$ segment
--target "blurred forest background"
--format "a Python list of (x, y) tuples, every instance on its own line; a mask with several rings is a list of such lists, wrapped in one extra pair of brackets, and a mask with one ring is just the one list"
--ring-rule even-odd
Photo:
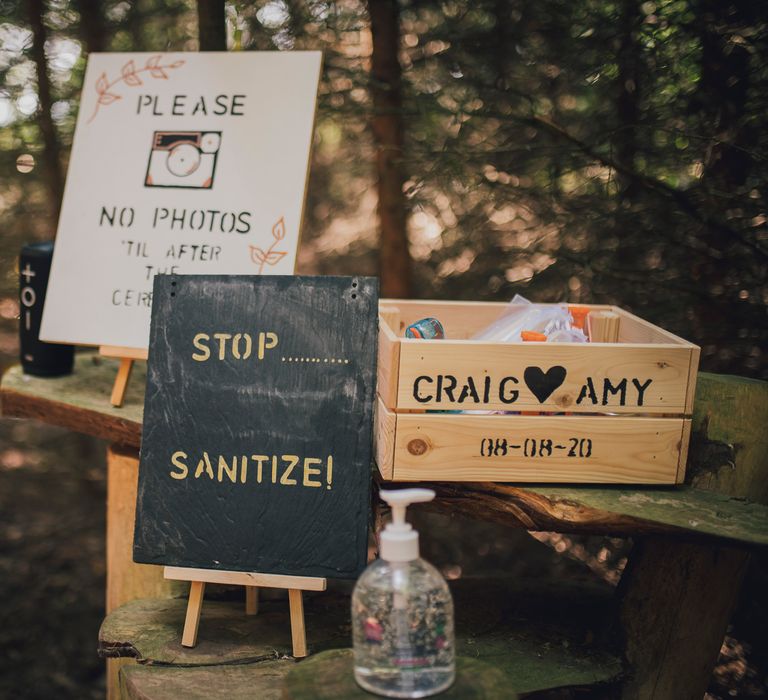
[[(380, 275), (385, 296), (509, 300), (517, 291), (536, 301), (617, 303), (702, 346), (702, 369), (766, 378), (768, 116), (768, 4), (751, 0), (359, 0), (255, 0), (0, 0), (0, 369), (18, 358), (18, 250), (27, 242), (54, 238), (86, 59), (90, 51), (292, 50), (322, 49), (325, 54), (299, 272)], [(92, 652), (103, 610), (104, 469), (101, 444), (54, 428), (5, 419), (0, 428), (0, 697), (102, 697), (103, 665)], [(767, 660), (764, 562), (751, 573), (712, 685), (711, 697), (763, 697)], [(627, 543), (577, 542), (540, 535), (537, 546), (568, 555), (615, 585)], [(564, 573), (541, 553), (541, 566)]]
[[(473, 0), (340, 1), (282, 0), (247, 2), (200, 0), (201, 34), (195, 0), (0, 0), (0, 164), (0, 225), (5, 263), (12, 261), (18, 243), (53, 237), (88, 51), (157, 51), (198, 49), (273, 50), (323, 49), (325, 55), (300, 265), (301, 272), (381, 273), (385, 296), (508, 300), (518, 291), (538, 301), (615, 302), (702, 346), (703, 369), (766, 378), (768, 236), (766, 207), (768, 164), (768, 5), (750, 0)], [(3, 329), (15, 334), (16, 280), (12, 266), (4, 264), (0, 294)]]

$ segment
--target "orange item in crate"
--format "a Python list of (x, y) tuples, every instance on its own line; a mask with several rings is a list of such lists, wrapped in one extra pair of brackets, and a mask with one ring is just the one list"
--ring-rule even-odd
[(547, 342), (547, 336), (543, 333), (527, 330), (523, 330), (521, 333), (521, 339), (524, 341), (528, 341)]
[(586, 319), (590, 312), (590, 308), (585, 306), (568, 305), (568, 309), (573, 319), (573, 327), (583, 330), (586, 330)]

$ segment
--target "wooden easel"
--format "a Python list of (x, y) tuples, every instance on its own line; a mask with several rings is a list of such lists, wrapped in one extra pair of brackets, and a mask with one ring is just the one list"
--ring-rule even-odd
[(322, 578), (189, 568), (165, 566), (163, 571), (165, 579), (191, 582), (184, 628), (182, 636), (182, 646), (191, 647), (196, 646), (199, 625), (206, 583), (242, 585), (246, 587), (246, 614), (255, 615), (258, 611), (258, 587), (288, 589), (290, 614), (293, 657), (302, 658), (308, 655), (306, 640), (302, 591), (325, 591), (328, 579)]
[(121, 360), (121, 364), (114, 383), (110, 401), (113, 407), (121, 407), (123, 404), (128, 382), (130, 378), (134, 361), (139, 360), (147, 360), (148, 354), (148, 349), (133, 348), (118, 346), (100, 346), (99, 350), (99, 354), (104, 357), (116, 358)]

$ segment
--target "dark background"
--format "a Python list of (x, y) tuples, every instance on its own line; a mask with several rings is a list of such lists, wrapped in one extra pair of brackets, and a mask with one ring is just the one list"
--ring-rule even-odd
[[(330, 2), (289, 0), (223, 3), (219, 0), (0, 0), (0, 362), (6, 366), (17, 358), (17, 253), (23, 243), (53, 238), (87, 53), (100, 50), (323, 49), (325, 55), (299, 272), (311, 274), (381, 274), (382, 296), (507, 300), (517, 291), (537, 301), (614, 302), (702, 346), (703, 369), (765, 378), (768, 235), (766, 228), (766, 146), (768, 114), (768, 4), (749, 0), (523, 0)], [(0, 424), (0, 697), (100, 697), (103, 665), (92, 652), (103, 609), (104, 447), (91, 440), (32, 423), (3, 420)], [(537, 562), (533, 571), (563, 576), (563, 561), (575, 560), (583, 570), (617, 581), (626, 542), (483, 531), (495, 545), (484, 553), (467, 551), (455, 536), (434, 551), (438, 562), (451, 577), (491, 570), (523, 575), (523, 561)], [(765, 694), (766, 623), (764, 566), (753, 568), (711, 689), (713, 697), (755, 697)]]

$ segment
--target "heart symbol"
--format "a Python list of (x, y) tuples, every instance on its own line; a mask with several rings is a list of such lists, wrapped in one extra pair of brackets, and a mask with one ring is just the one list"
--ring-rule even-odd
[(544, 403), (551, 395), (554, 391), (562, 385), (566, 377), (566, 369), (561, 366), (552, 366), (546, 373), (539, 367), (534, 366), (525, 368), (524, 375), (525, 383), (540, 403)]

